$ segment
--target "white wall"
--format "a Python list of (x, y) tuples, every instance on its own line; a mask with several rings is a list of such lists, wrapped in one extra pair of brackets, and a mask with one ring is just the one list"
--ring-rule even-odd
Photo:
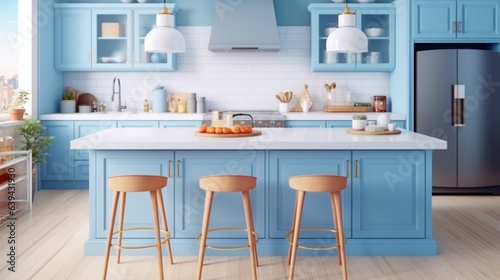
[(326, 92), (323, 84), (337, 82), (337, 93), (351, 90), (354, 102), (372, 102), (374, 95), (389, 95), (389, 73), (311, 72), (310, 67), (310, 27), (279, 27), (282, 48), (279, 52), (269, 53), (213, 53), (207, 49), (210, 33), (210, 27), (198, 26), (196, 27), (180, 27), (179, 29), (185, 36), (188, 49), (185, 53), (177, 55), (177, 72), (65, 72), (65, 86), (73, 87), (82, 92), (91, 93), (111, 108), (112, 81), (115, 76), (121, 78), (122, 92), (128, 107), (132, 110), (142, 109), (144, 99), (153, 100), (152, 90), (157, 83), (165, 86), (169, 92), (196, 92), (198, 96), (205, 96), (207, 109), (278, 110), (278, 102), (274, 95), (283, 90), (292, 90), (294, 94), (293, 104), (300, 95), (304, 84), (308, 84), (315, 110), (321, 110)]

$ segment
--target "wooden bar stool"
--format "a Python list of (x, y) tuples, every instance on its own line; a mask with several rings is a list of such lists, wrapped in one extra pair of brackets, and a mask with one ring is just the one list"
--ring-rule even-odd
[[(257, 273), (256, 268), (258, 264), (256, 244), (258, 240), (258, 236), (254, 228), (250, 197), (249, 191), (255, 188), (257, 178), (252, 176), (238, 175), (216, 175), (212, 176), (205, 176), (200, 178), (200, 187), (206, 191), (205, 202), (201, 234), (197, 238), (200, 248), (198, 262), (198, 270), (197, 279), (201, 280), (205, 248), (225, 250), (230, 250), (248, 248), (250, 249), (252, 272), (253, 279), (257, 280)], [(214, 192), (241, 192), (243, 201), (247, 229), (231, 228), (219, 228), (209, 229), (209, 222)], [(243, 230), (247, 232), (248, 236), (248, 244), (241, 246), (235, 246), (231, 247), (225, 246), (211, 246), (207, 245), (206, 241), (208, 233), (223, 230)]]
[[(156, 247), (158, 259), (160, 279), (164, 279), (163, 274), (162, 252), (161, 248), (162, 244), (166, 244), (169, 256), (170, 264), (173, 264), (170, 242), (170, 238), (161, 190), (167, 185), (167, 177), (150, 175), (123, 175), (108, 178), (108, 184), (110, 189), (114, 191), (111, 209), (111, 216), (105, 254), (105, 265), (103, 279), (106, 279), (108, 267), (111, 246), (117, 248), (117, 263), (120, 263), (121, 249), (143, 249)], [(139, 246), (122, 246), (122, 235), (124, 231), (145, 230), (153, 230), (153, 228), (132, 228), (124, 229), (123, 226), (126, 196), (128, 192), (150, 192), (154, 224), (154, 228), (156, 243), (151, 245)], [(113, 233), (117, 207), (121, 196), (121, 202), (119, 224), (119, 229)], [(112, 236), (118, 233), (118, 244), (112, 244)], [(163, 229), (160, 229), (159, 222), (158, 211), (160, 213), (163, 224)], [(163, 232), (164, 236), (163, 241), (159, 232)]]
[[(344, 235), (341, 205), (340, 192), (346, 188), (347, 184), (347, 177), (331, 175), (305, 175), (303, 176), (293, 176), (289, 178), (289, 183), (290, 187), (296, 190), (296, 197), (292, 223), (292, 229), (287, 236), (287, 240), (290, 244), (288, 256), (288, 263), (290, 266), (289, 279), (293, 280), (296, 258), (297, 248), (312, 250), (323, 250), (338, 249), (339, 263), (342, 267), (343, 279), (348, 279), (345, 254), (345, 239)], [(330, 194), (334, 224), (334, 229), (312, 228), (300, 228), (301, 218), (303, 209), (303, 205), (306, 192), (324, 192)], [(300, 230), (326, 230), (335, 233), (336, 239), (336, 246), (324, 247), (302, 246), (298, 244)], [(294, 239), (290, 242), (290, 236)]]

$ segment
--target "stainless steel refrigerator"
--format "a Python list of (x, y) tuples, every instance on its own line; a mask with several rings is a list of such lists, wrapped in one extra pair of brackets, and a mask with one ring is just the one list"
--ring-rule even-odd
[(487, 50), (455, 49), (422, 50), (416, 53), (415, 84), (415, 131), (424, 134), (448, 141), (448, 150), (438, 150), (433, 153), (433, 180), (434, 192), (497, 192), (500, 188), (500, 53)]

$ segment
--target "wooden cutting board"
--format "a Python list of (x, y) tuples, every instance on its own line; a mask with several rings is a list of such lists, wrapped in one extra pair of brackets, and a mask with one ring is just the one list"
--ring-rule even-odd
[(401, 134), (401, 131), (399, 130), (390, 131), (386, 130), (382, 131), (369, 131), (361, 130), (347, 129), (347, 133), (351, 134), (370, 135), (392, 135)]
[(198, 136), (206, 137), (221, 138), (226, 138), (245, 137), (249, 137), (258, 136), (262, 134), (262, 132), (258, 130), (252, 130), (252, 132), (251, 133), (247, 133), (229, 134), (223, 134), (205, 133), (195, 132), (195, 135)]

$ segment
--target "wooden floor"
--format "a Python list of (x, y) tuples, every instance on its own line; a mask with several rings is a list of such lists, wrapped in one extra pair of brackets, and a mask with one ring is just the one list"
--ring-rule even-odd
[[(494, 279), (500, 279), (500, 196), (433, 196), (434, 218), (434, 235), (438, 243), (439, 255), (426, 257), (370, 257), (348, 256), (347, 261), (350, 279)], [(49, 191), (45, 190), (36, 194), (33, 213), (24, 215), (18, 220), (15, 235), (17, 248), (16, 273), (9, 272), (6, 256), (9, 252), (7, 240), (9, 232), (6, 226), (2, 225), (0, 231), (0, 279), (11, 279), (22, 280), (26, 279), (55, 280), (80, 279), (85, 280), (102, 278), (103, 256), (83, 256), (83, 244), (88, 235), (88, 192), (79, 190)], [(204, 269), (204, 279), (251, 279), (251, 273), (248, 257), (207, 257)], [(108, 279), (158, 279), (157, 263), (155, 257), (143, 256), (132, 257), (124, 256), (124, 263), (117, 266), (112, 258)], [(295, 279), (339, 279), (341, 275), (340, 266), (336, 265), (336, 257), (298, 257)], [(166, 279), (195, 279), (197, 256), (179, 257), (174, 256), (174, 266), (169, 265), (164, 258)], [(285, 257), (260, 257), (259, 279), (286, 279), (288, 268)]]

